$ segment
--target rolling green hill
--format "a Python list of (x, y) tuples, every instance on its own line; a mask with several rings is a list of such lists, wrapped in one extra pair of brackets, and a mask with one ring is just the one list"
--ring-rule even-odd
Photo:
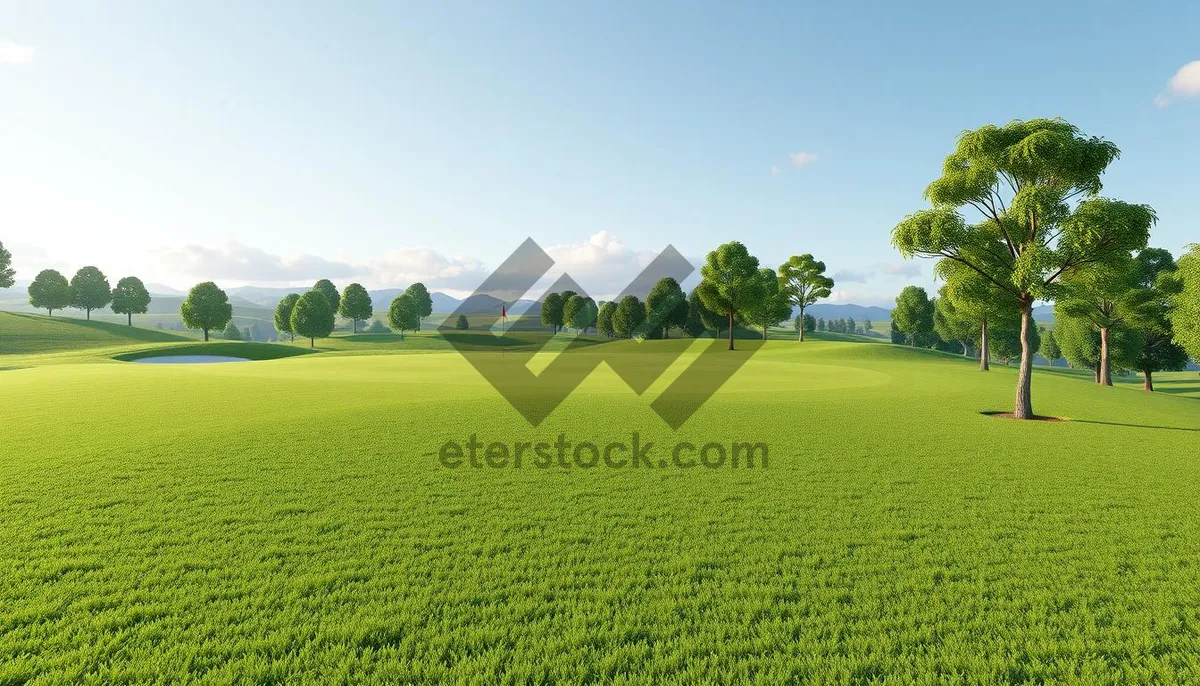
[(152, 343), (193, 340), (188, 337), (172, 332), (128, 326), (109, 322), (91, 321), (68, 317), (50, 317), (41, 315), (5, 312), (0, 312), (0, 355), (47, 353), (127, 345), (135, 343)]

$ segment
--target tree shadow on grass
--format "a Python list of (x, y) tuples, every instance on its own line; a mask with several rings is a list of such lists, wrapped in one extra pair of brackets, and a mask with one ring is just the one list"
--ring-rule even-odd
[(1098, 420), (1076, 419), (1070, 420), (1075, 423), (1082, 423), (1135, 428), (1144, 429), (1150, 429), (1176, 431), (1193, 432), (1200, 433), (1200, 428), (1167, 426), (1106, 421)]

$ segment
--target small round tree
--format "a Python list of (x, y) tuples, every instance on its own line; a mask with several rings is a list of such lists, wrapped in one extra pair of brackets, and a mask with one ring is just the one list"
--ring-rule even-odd
[(896, 299), (896, 306), (892, 313), (892, 317), (897, 329), (905, 334), (910, 345), (915, 346), (920, 345), (924, 347), (930, 340), (934, 331), (934, 304), (930, 301), (924, 288), (913, 286), (909, 286), (904, 288)]
[(71, 306), (75, 308), (85, 310), (87, 319), (90, 320), (90, 312), (108, 305), (112, 297), (112, 292), (109, 282), (103, 273), (97, 268), (93, 266), (87, 266), (80, 269), (71, 280)]
[(181, 318), (186, 328), (203, 330), (204, 341), (209, 341), (209, 331), (223, 328), (232, 319), (232, 307), (225, 292), (211, 282), (204, 282), (193, 286), (181, 307)]
[(53, 311), (67, 307), (71, 301), (72, 293), (70, 284), (60, 272), (52, 269), (40, 271), (28, 288), (30, 306), (41, 309), (47, 309), (49, 317), (53, 315)]
[(127, 314), (127, 325), (132, 325), (132, 314), (142, 314), (147, 312), (151, 297), (142, 281), (136, 277), (130, 276), (120, 279), (111, 294), (111, 308), (115, 314)]
[(310, 339), (310, 347), (315, 348), (315, 337), (327, 337), (333, 330), (335, 323), (334, 313), (329, 301), (321, 291), (315, 289), (305, 293), (299, 297), (291, 313), (291, 328), (294, 333)]
[(223, 331), (222, 337), (227, 340), (235, 341), (239, 341), (243, 340), (243, 335), (240, 328), (231, 319)]
[(635, 296), (627, 295), (621, 299), (617, 305), (612, 318), (613, 329), (617, 336), (624, 338), (631, 338), (637, 335), (644, 334), (645, 312), (644, 304)]
[(282, 334), (286, 332), (289, 336), (293, 342), (295, 333), (291, 326), (291, 316), (296, 303), (300, 299), (300, 294), (292, 293), (285, 296), (277, 305), (274, 316), (274, 324), (277, 331)]
[(339, 306), (339, 312), (343, 317), (352, 321), (353, 332), (357, 334), (357, 325), (359, 321), (364, 321), (373, 317), (373, 308), (371, 298), (366, 289), (360, 283), (351, 283), (343, 292)]
[(469, 330), (469, 321), (466, 316), (459, 314), (456, 320), (455, 326), (456, 330)]
[(563, 317), (564, 303), (562, 295), (558, 293), (550, 293), (545, 296), (541, 305), (540, 321), (545, 326), (550, 326), (555, 334), (559, 329), (563, 324)]
[(3, 243), (0, 241), (0, 288), (7, 288), (13, 286), (15, 282), (15, 272), (11, 267), (12, 254), (4, 248)]
[(424, 284), (420, 282), (416, 282), (409, 286), (405, 292), (412, 297), (417, 310), (418, 318), (418, 324), (416, 329), (420, 330), (420, 322), (432, 313), (432, 301), (430, 293)]
[(313, 289), (322, 293), (325, 297), (332, 310), (335, 314), (339, 311), (340, 303), (340, 295), (335, 285), (329, 279), (322, 279), (314, 284)]
[(762, 299), (764, 284), (758, 273), (759, 260), (750, 254), (742, 243), (735, 241), (721, 245), (707, 255), (706, 264), (701, 268), (702, 282), (696, 287), (706, 308), (726, 318), (728, 329), (728, 350), (735, 350), (733, 327), (742, 310), (750, 308)]
[(399, 332), (403, 339), (404, 331), (416, 331), (420, 325), (420, 317), (418, 305), (412, 295), (405, 293), (396, 297), (392, 302), (388, 311), (388, 318), (391, 328)]
[(689, 311), (687, 298), (677, 281), (671, 277), (664, 277), (658, 281), (648, 294), (646, 299), (647, 323), (649, 327), (660, 332), (664, 339), (669, 337), (669, 329), (673, 326), (681, 329), (686, 325)]
[(613, 318), (616, 308), (616, 303), (610, 301), (602, 303), (598, 309), (596, 321), (596, 326), (599, 333), (607, 337), (612, 338), (615, 334), (615, 330), (613, 324)]

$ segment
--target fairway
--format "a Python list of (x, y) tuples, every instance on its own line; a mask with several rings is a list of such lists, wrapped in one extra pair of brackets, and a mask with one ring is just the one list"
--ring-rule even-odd
[[(1183, 683), (1200, 679), (1200, 531), (1194, 485), (1200, 481), (1200, 399), (1098, 386), (1064, 373), (1036, 372), (1037, 412), (1071, 422), (1015, 422), (979, 414), (1011, 407), (1015, 369), (979, 373), (976, 363), (940, 353), (865, 343), (771, 341), (676, 433), (648, 405), (689, 360), (684, 357), (640, 399), (603, 366), (537, 428), (532, 428), (456, 353), (381, 355), (339, 351), (228, 365), (138, 365), (100, 357), (0, 371), (0, 518), (0, 683), (133, 683), (198, 679), (218, 683), (691, 683)], [(765, 442), (770, 448), (767, 468), (597, 467), (446, 468), (438, 463), (439, 445), (467, 441), (626, 441), (636, 431), (666, 458), (675, 443)]]

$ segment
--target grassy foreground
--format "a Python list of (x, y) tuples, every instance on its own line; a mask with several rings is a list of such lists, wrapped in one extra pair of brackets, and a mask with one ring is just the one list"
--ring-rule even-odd
[[(296, 682), (461, 683), (1182, 683), (1200, 680), (1200, 519), (1195, 492), (1200, 479), (1200, 400), (1092, 385), (1065, 374), (1037, 372), (1034, 409), (1070, 422), (1013, 422), (978, 414), (1010, 407), (1015, 369), (984, 372), (950, 356), (885, 345), (771, 342), (675, 434), (648, 407), (685, 359), (639, 399), (606, 367), (596, 372), (538, 429), (531, 428), (458, 356), (323, 353), (254, 363), (178, 366), (78, 362), (0, 372), (0, 683)], [(435, 455), (446, 440), (519, 441), (629, 441), (632, 430), (659, 446), (757, 440), (770, 444), (769, 468), (444, 468)]]

